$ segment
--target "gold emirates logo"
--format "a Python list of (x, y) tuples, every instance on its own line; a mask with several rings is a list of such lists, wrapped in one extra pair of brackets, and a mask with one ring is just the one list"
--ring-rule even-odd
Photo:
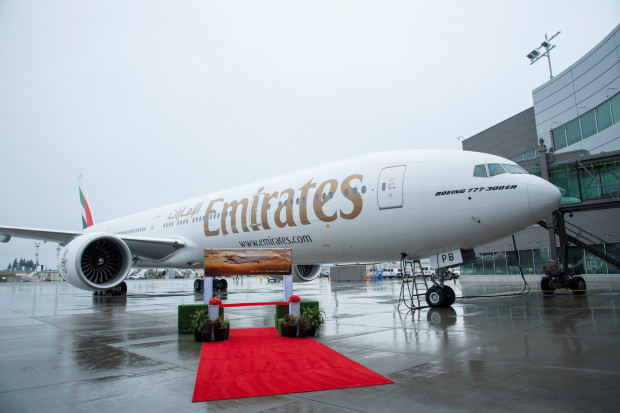
[[(237, 211), (241, 206), (241, 228), (243, 232), (258, 231), (262, 228), (271, 229), (268, 218), (270, 206), (269, 202), (273, 199), (277, 199), (281, 201), (274, 211), (271, 220), (279, 228), (298, 226), (294, 218), (294, 208), (298, 208), (301, 225), (309, 225), (308, 210), (310, 189), (315, 188), (312, 206), (314, 213), (318, 219), (324, 222), (331, 222), (337, 219), (339, 214), (342, 219), (352, 220), (362, 212), (363, 202), (360, 192), (350, 184), (354, 179), (362, 183), (363, 176), (359, 174), (353, 174), (344, 179), (340, 188), (342, 195), (353, 205), (350, 212), (341, 209), (328, 216), (323, 209), (332, 199), (338, 188), (338, 181), (334, 179), (329, 179), (318, 185), (311, 179), (300, 188), (301, 193), (296, 204), (295, 199), (295, 191), (291, 188), (271, 193), (263, 193), (264, 187), (259, 188), (256, 195), (252, 196), (251, 209), (249, 199), (245, 198), (228, 202), (223, 198), (214, 199), (210, 201), (205, 213), (204, 232), (206, 237), (217, 236), (220, 232), (224, 235), (229, 234), (227, 218), (230, 218), (230, 232), (239, 233), (237, 226)], [(220, 224), (218, 229), (213, 219), (209, 220), (210, 215), (220, 213)], [(250, 225), (247, 221), (249, 208)], [(214, 209), (221, 204), (221, 210)]]

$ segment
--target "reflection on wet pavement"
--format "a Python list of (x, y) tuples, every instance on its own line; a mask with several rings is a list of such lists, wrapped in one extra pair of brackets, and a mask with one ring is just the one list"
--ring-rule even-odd
[[(521, 284), (453, 283), (457, 297), (506, 294), (502, 297), (457, 299), (453, 307), (408, 311), (397, 303), (401, 286), (399, 279), (360, 283), (336, 283), (324, 278), (305, 284), (295, 284), (295, 292), (305, 300), (318, 300), (326, 315), (326, 324), (315, 338), (346, 356), (397, 382), (392, 385), (192, 404), (191, 399), (201, 347), (188, 335), (177, 335), (177, 305), (203, 302), (203, 295), (193, 293), (193, 280), (129, 280), (127, 297), (95, 297), (63, 283), (1, 284), (0, 289), (0, 341), (0, 411), (122, 411), (147, 409), (154, 411), (370, 411), (455, 410), (611, 411), (615, 410), (615, 384), (620, 378), (618, 306), (620, 302), (620, 282), (613, 279), (588, 284), (589, 290), (585, 296), (575, 296), (565, 290), (548, 297), (533, 289), (528, 295), (518, 295)], [(227, 303), (279, 301), (283, 298), (283, 283), (270, 283), (258, 277), (229, 279), (229, 291), (216, 294)], [(272, 306), (226, 308), (232, 328), (272, 327), (274, 321)]]

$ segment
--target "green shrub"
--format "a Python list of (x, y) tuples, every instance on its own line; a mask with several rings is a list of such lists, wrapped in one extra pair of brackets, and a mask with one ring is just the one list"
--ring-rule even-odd
[[(199, 309), (206, 309), (208, 314), (208, 304), (187, 304), (185, 305), (178, 305), (178, 334), (192, 334), (193, 332), (191, 323), (192, 315)], [(219, 316), (224, 318), (224, 308), (219, 308)]]

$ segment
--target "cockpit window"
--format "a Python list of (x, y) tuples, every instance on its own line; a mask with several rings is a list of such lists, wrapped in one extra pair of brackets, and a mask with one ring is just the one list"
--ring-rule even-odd
[(518, 165), (506, 164), (502, 164), (502, 165), (507, 172), (511, 174), (528, 174), (528, 172), (526, 171)]
[(488, 177), (486, 165), (482, 164), (480, 165), (476, 165), (474, 169), (474, 176), (477, 177)]
[(499, 175), (504, 173), (515, 174), (527, 174), (529, 173), (518, 165), (514, 164), (482, 164), (474, 166), (474, 177), (486, 177)]
[(488, 167), (490, 176), (495, 176), (501, 174), (506, 173), (506, 172), (502, 166), (503, 165), (497, 164), (488, 164)]

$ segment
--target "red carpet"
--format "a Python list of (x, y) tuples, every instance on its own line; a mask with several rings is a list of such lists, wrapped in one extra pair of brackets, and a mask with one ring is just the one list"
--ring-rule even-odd
[(259, 328), (255, 329), (231, 329), (229, 341), (203, 343), (192, 402), (217, 400), (335, 389), (393, 383), (394, 382), (343, 356), (311, 338), (302, 339), (280, 337), (275, 328)]

